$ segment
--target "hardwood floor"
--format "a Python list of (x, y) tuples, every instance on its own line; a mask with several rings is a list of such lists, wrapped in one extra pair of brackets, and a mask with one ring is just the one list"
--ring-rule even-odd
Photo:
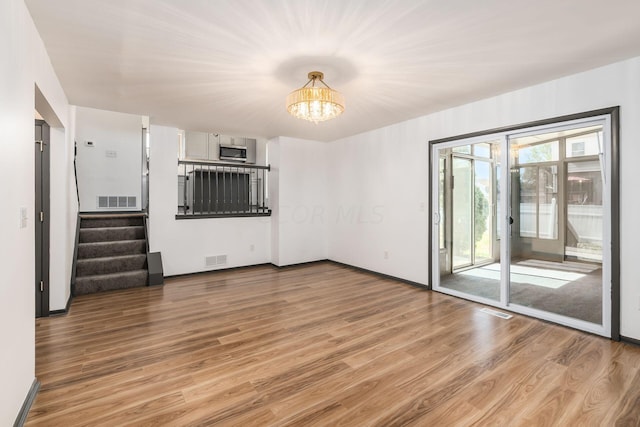
[(27, 420), (28, 426), (219, 425), (350, 425), (448, 425), (640, 425), (640, 348), (517, 315), (507, 321), (481, 312), (479, 305), (326, 262), (279, 270), (266, 266), (168, 279), (163, 287), (141, 288), (77, 297), (68, 315), (36, 320), (36, 376), (43, 384)]

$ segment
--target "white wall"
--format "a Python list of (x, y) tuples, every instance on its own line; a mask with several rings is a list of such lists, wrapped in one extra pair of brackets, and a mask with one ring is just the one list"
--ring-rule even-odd
[(331, 164), (328, 180), (331, 208), (329, 259), (421, 283), (427, 283), (427, 170), (426, 166), (427, 148), (424, 135), (425, 129), (416, 120), (349, 138), (329, 145)]
[(70, 106), (68, 129), (58, 128), (51, 128), (50, 175), (50, 279), (50, 285), (49, 302), (51, 311), (65, 309), (70, 296), (70, 285), (72, 270), (78, 205), (76, 196), (75, 181), (73, 170), (73, 112)]
[[(150, 132), (150, 159), (149, 236), (150, 250), (162, 252), (164, 274), (168, 276), (216, 269), (267, 263), (271, 261), (270, 248), (270, 217), (250, 218), (217, 218), (176, 220), (177, 202), (177, 171), (178, 129), (151, 125)], [(214, 255), (227, 255), (227, 265), (209, 268), (205, 264), (205, 257)]]
[[(0, 212), (0, 234), (4, 242), (0, 247), (0, 301), (4, 302), (0, 314), (0, 340), (2, 347), (0, 354), (0, 376), (2, 383), (0, 390), (0, 425), (12, 425), (35, 377), (35, 349), (34, 218), (34, 105), (36, 84), (49, 103), (62, 128), (68, 128), (68, 102), (51, 65), (43, 44), (30, 17), (23, 0), (5, 0), (0, 3), (0, 134), (2, 138), (0, 145), (0, 198), (2, 205)], [(75, 212), (52, 203), (51, 216), (61, 218), (66, 222), (75, 217)], [(52, 154), (58, 156), (60, 145), (67, 141), (60, 128), (52, 131)], [(69, 238), (64, 233), (51, 235), (51, 263), (58, 263), (57, 252), (61, 239)], [(19, 213), (21, 207), (26, 207), (28, 212), (27, 228), (19, 228)], [(54, 270), (51, 275), (51, 284), (62, 282), (66, 273)], [(52, 177), (58, 176), (60, 168), (66, 167), (51, 163)]]
[[(97, 196), (135, 196), (137, 201), (136, 208), (125, 208), (120, 210), (141, 210), (142, 162), (142, 116), (94, 109), (83, 107), (77, 107), (76, 114), (76, 138), (78, 146), (77, 164), (80, 193), (80, 210), (85, 212), (106, 210), (98, 207)], [(87, 146), (86, 141), (94, 142), (92, 147)], [(107, 153), (114, 153), (116, 157), (108, 157)]]
[[(640, 223), (636, 218), (640, 205), (635, 188), (637, 161), (640, 153), (640, 57), (429, 115), (330, 143), (328, 156), (330, 160), (329, 189), (332, 215), (337, 219), (330, 224), (329, 243), (329, 258), (338, 261), (425, 284), (429, 282), (427, 246), (428, 222), (427, 214), (428, 180), (427, 141), (441, 138), (619, 105), (621, 109), (621, 155), (620, 176), (621, 216), (621, 335), (640, 340), (640, 265), (635, 258), (637, 243), (640, 239)], [(362, 217), (337, 215), (352, 208), (362, 213)], [(386, 250), (389, 258), (383, 258)]]
[(272, 209), (272, 228), (271, 232), (272, 244), (272, 262), (276, 265), (281, 266), (327, 259), (328, 252), (327, 243), (328, 220), (326, 184), (327, 180), (327, 143), (284, 137), (278, 137), (269, 141), (269, 160), (272, 170), (269, 177), (269, 185), (270, 205)]

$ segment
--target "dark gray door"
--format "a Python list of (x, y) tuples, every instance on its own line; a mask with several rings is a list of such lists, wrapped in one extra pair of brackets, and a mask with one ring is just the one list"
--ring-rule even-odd
[(50, 191), (50, 129), (46, 122), (36, 119), (35, 124), (35, 291), (36, 317), (44, 317), (49, 316), (49, 235), (50, 227), (49, 223)]

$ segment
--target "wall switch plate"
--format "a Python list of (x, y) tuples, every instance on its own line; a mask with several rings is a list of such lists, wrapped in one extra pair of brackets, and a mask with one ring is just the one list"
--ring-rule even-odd
[(27, 208), (25, 207), (21, 207), (20, 210), (20, 228), (27, 228)]
[(27, 212), (27, 208), (25, 207), (21, 207), (20, 210), (20, 228), (26, 228), (27, 226), (28, 221)]
[(106, 153), (106, 157), (111, 158), (116, 158), (117, 156), (117, 151), (113, 150), (106, 150), (105, 155)]

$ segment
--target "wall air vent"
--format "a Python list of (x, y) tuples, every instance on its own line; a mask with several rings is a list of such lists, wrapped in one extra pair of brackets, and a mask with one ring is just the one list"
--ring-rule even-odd
[(136, 208), (137, 202), (137, 196), (97, 196), (97, 207), (100, 209), (127, 209)]
[(226, 265), (227, 263), (227, 255), (212, 255), (214, 256), (209, 256), (205, 257), (205, 266), (210, 267), (215, 266)]

